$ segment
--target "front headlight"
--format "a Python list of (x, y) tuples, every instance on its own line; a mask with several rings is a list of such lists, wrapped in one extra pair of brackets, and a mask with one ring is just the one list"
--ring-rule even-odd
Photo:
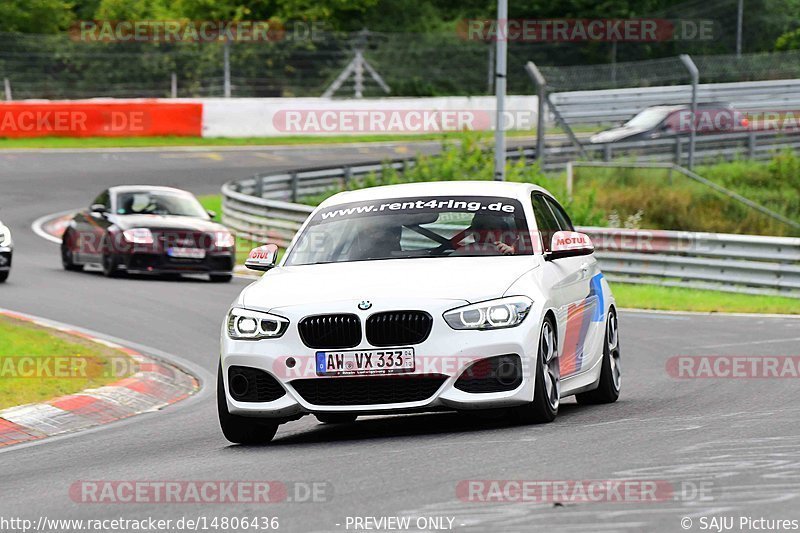
[(152, 233), (149, 228), (135, 228), (123, 231), (123, 236), (126, 241), (135, 244), (153, 244), (154, 241)]
[(527, 315), (533, 303), (530, 298), (523, 296), (514, 296), (472, 304), (445, 312), (443, 316), (448, 325), (452, 328), (458, 330), (482, 330), (508, 328), (519, 325)]
[(228, 335), (231, 339), (240, 340), (256, 340), (268, 338), (276, 338), (282, 336), (288, 328), (289, 320), (285, 318), (267, 313), (238, 308), (233, 308), (229, 311), (226, 323)]
[(215, 248), (229, 248), (233, 247), (235, 243), (235, 239), (233, 235), (229, 232), (225, 231), (219, 231), (215, 233)]
[(10, 229), (2, 225), (0, 225), (0, 246), (5, 247), (10, 247), (12, 244), (11, 234)]

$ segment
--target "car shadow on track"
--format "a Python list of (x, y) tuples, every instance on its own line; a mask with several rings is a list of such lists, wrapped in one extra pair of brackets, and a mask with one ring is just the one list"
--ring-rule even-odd
[[(433, 435), (474, 433), (478, 434), (500, 430), (532, 428), (544, 430), (550, 425), (544, 424), (537, 426), (521, 426), (515, 423), (511, 417), (496, 415), (476, 415), (451, 412), (432, 413), (371, 417), (360, 419), (353, 423), (337, 424), (317, 424), (295, 429), (291, 427), (298, 421), (281, 426), (276, 437), (271, 443), (264, 445), (232, 445), (228, 448), (242, 449), (323, 444), (364, 441), (380, 439), (392, 439)], [(560, 408), (558, 418), (553, 424), (559, 425), (584, 409), (574, 403), (563, 403)], [(314, 420), (312, 415), (301, 420)]]

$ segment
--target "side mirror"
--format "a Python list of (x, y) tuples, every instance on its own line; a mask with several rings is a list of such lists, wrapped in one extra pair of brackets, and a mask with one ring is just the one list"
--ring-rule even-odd
[(275, 267), (278, 253), (278, 247), (274, 244), (268, 244), (252, 249), (245, 263), (246, 268), (257, 271), (267, 271)]
[(217, 214), (215, 211), (211, 210), (206, 210), (206, 212), (211, 219), (212, 219), (216, 218)]
[(95, 214), (104, 215), (108, 213), (108, 210), (106, 206), (102, 204), (92, 204), (90, 208), (91, 213)]
[(551, 243), (551, 252), (545, 255), (545, 260), (553, 260), (562, 258), (589, 255), (594, 252), (594, 247), (589, 236), (582, 233), (570, 231), (559, 231), (553, 235)]

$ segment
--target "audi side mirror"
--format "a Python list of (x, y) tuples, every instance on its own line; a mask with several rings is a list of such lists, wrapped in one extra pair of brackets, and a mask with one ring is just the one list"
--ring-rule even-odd
[(245, 267), (251, 270), (260, 271), (267, 271), (275, 267), (277, 259), (278, 249), (277, 245), (273, 244), (268, 244), (252, 249), (245, 263)]
[(569, 257), (574, 257), (588, 255), (594, 253), (594, 247), (589, 236), (583, 233), (570, 231), (559, 231), (554, 234), (551, 241), (551, 251), (545, 255), (545, 260), (554, 260)]
[(92, 204), (90, 208), (90, 212), (94, 214), (103, 215), (107, 214), (108, 210), (106, 206), (102, 204)]

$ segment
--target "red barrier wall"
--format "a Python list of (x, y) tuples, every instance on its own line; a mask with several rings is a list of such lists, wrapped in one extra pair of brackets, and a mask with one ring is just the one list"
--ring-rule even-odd
[(202, 136), (202, 103), (184, 102), (177, 103), (155, 100), (116, 102), (76, 101), (28, 102), (0, 102), (0, 137), (14, 138), (52, 136), (75, 137), (184, 136)]

